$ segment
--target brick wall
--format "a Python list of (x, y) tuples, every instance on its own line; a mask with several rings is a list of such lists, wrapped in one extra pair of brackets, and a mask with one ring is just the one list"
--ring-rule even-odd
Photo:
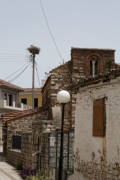
[[(93, 56), (97, 57), (98, 61), (98, 73), (104, 73), (106, 69), (106, 64), (107, 60), (111, 60), (113, 63), (114, 65), (114, 50), (100, 49), (96, 49), (76, 48), (72, 48), (71, 51), (71, 60), (64, 64), (54, 69), (50, 72), (51, 74), (47, 81), (46, 82), (44, 87), (43, 88), (43, 102), (46, 102), (46, 104), (49, 104), (50, 112), (51, 113), (52, 112), (51, 107), (57, 104), (56, 97), (58, 91), (62, 89), (68, 90), (68, 87), (73, 84), (75, 84), (82, 78), (84, 78), (90, 76), (90, 61)], [(70, 128), (70, 127), (74, 128), (75, 120), (75, 115), (76, 95), (76, 91), (69, 89), (69, 91), (71, 95), (71, 101), (69, 105), (68, 107), (67, 105), (66, 111), (69, 112), (65, 119), (65, 121), (66, 127)], [(51, 115), (50, 118), (52, 117)]]
[(105, 65), (107, 60), (112, 60), (114, 64), (114, 50), (100, 49), (86, 49), (76, 48), (72, 48), (71, 53), (71, 58), (73, 66), (72, 67), (72, 83), (77, 83), (75, 82), (80, 80), (79, 79), (83, 77), (90, 76), (90, 61), (93, 56), (96, 56), (98, 59), (98, 73), (104, 73), (105, 69)]

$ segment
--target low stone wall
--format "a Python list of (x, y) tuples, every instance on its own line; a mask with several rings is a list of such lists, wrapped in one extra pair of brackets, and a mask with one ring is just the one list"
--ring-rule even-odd
[(21, 166), (19, 165), (23, 164), (23, 156), (21, 152), (12, 150), (7, 150), (7, 161), (11, 164), (17, 168), (19, 167), (17, 166)]

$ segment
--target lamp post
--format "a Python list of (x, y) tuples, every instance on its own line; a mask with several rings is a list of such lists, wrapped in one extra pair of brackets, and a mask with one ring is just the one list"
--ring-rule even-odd
[(60, 147), (60, 151), (59, 164), (58, 179), (58, 180), (62, 180), (63, 178), (63, 151), (64, 137), (64, 112), (65, 104), (69, 102), (70, 100), (70, 96), (69, 92), (65, 91), (66, 90), (62, 90), (58, 92), (57, 96), (57, 100), (62, 106), (62, 115), (61, 130), (61, 136)]

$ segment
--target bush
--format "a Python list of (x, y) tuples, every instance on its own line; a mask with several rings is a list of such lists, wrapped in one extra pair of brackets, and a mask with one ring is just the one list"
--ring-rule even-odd
[(25, 180), (51, 180), (49, 178), (44, 175), (40, 174), (42, 173), (38, 173), (34, 176), (27, 176)]
[(23, 179), (27, 179), (25, 178), (32, 176), (30, 177), (35, 176), (36, 176), (37, 170), (35, 169), (26, 169), (22, 170), (20, 174)]

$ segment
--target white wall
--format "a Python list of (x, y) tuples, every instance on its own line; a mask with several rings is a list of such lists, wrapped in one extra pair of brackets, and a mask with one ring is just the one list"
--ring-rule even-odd
[[(74, 148), (75, 152), (76, 152), (78, 148), (79, 150), (80, 159), (87, 162), (87, 161), (91, 161), (93, 157), (94, 154), (95, 156), (95, 160), (99, 161), (103, 155), (104, 153), (107, 162), (110, 163), (119, 162), (120, 164), (120, 80), (119, 79), (115, 80), (114, 80), (109, 83), (103, 84), (102, 83), (97, 85), (86, 87), (80, 89), (78, 94), (77, 95), (76, 109), (75, 118), (75, 146)], [(99, 98), (107, 96), (106, 105), (106, 136), (105, 138), (99, 137), (93, 137), (92, 133), (93, 119), (93, 100)]]

